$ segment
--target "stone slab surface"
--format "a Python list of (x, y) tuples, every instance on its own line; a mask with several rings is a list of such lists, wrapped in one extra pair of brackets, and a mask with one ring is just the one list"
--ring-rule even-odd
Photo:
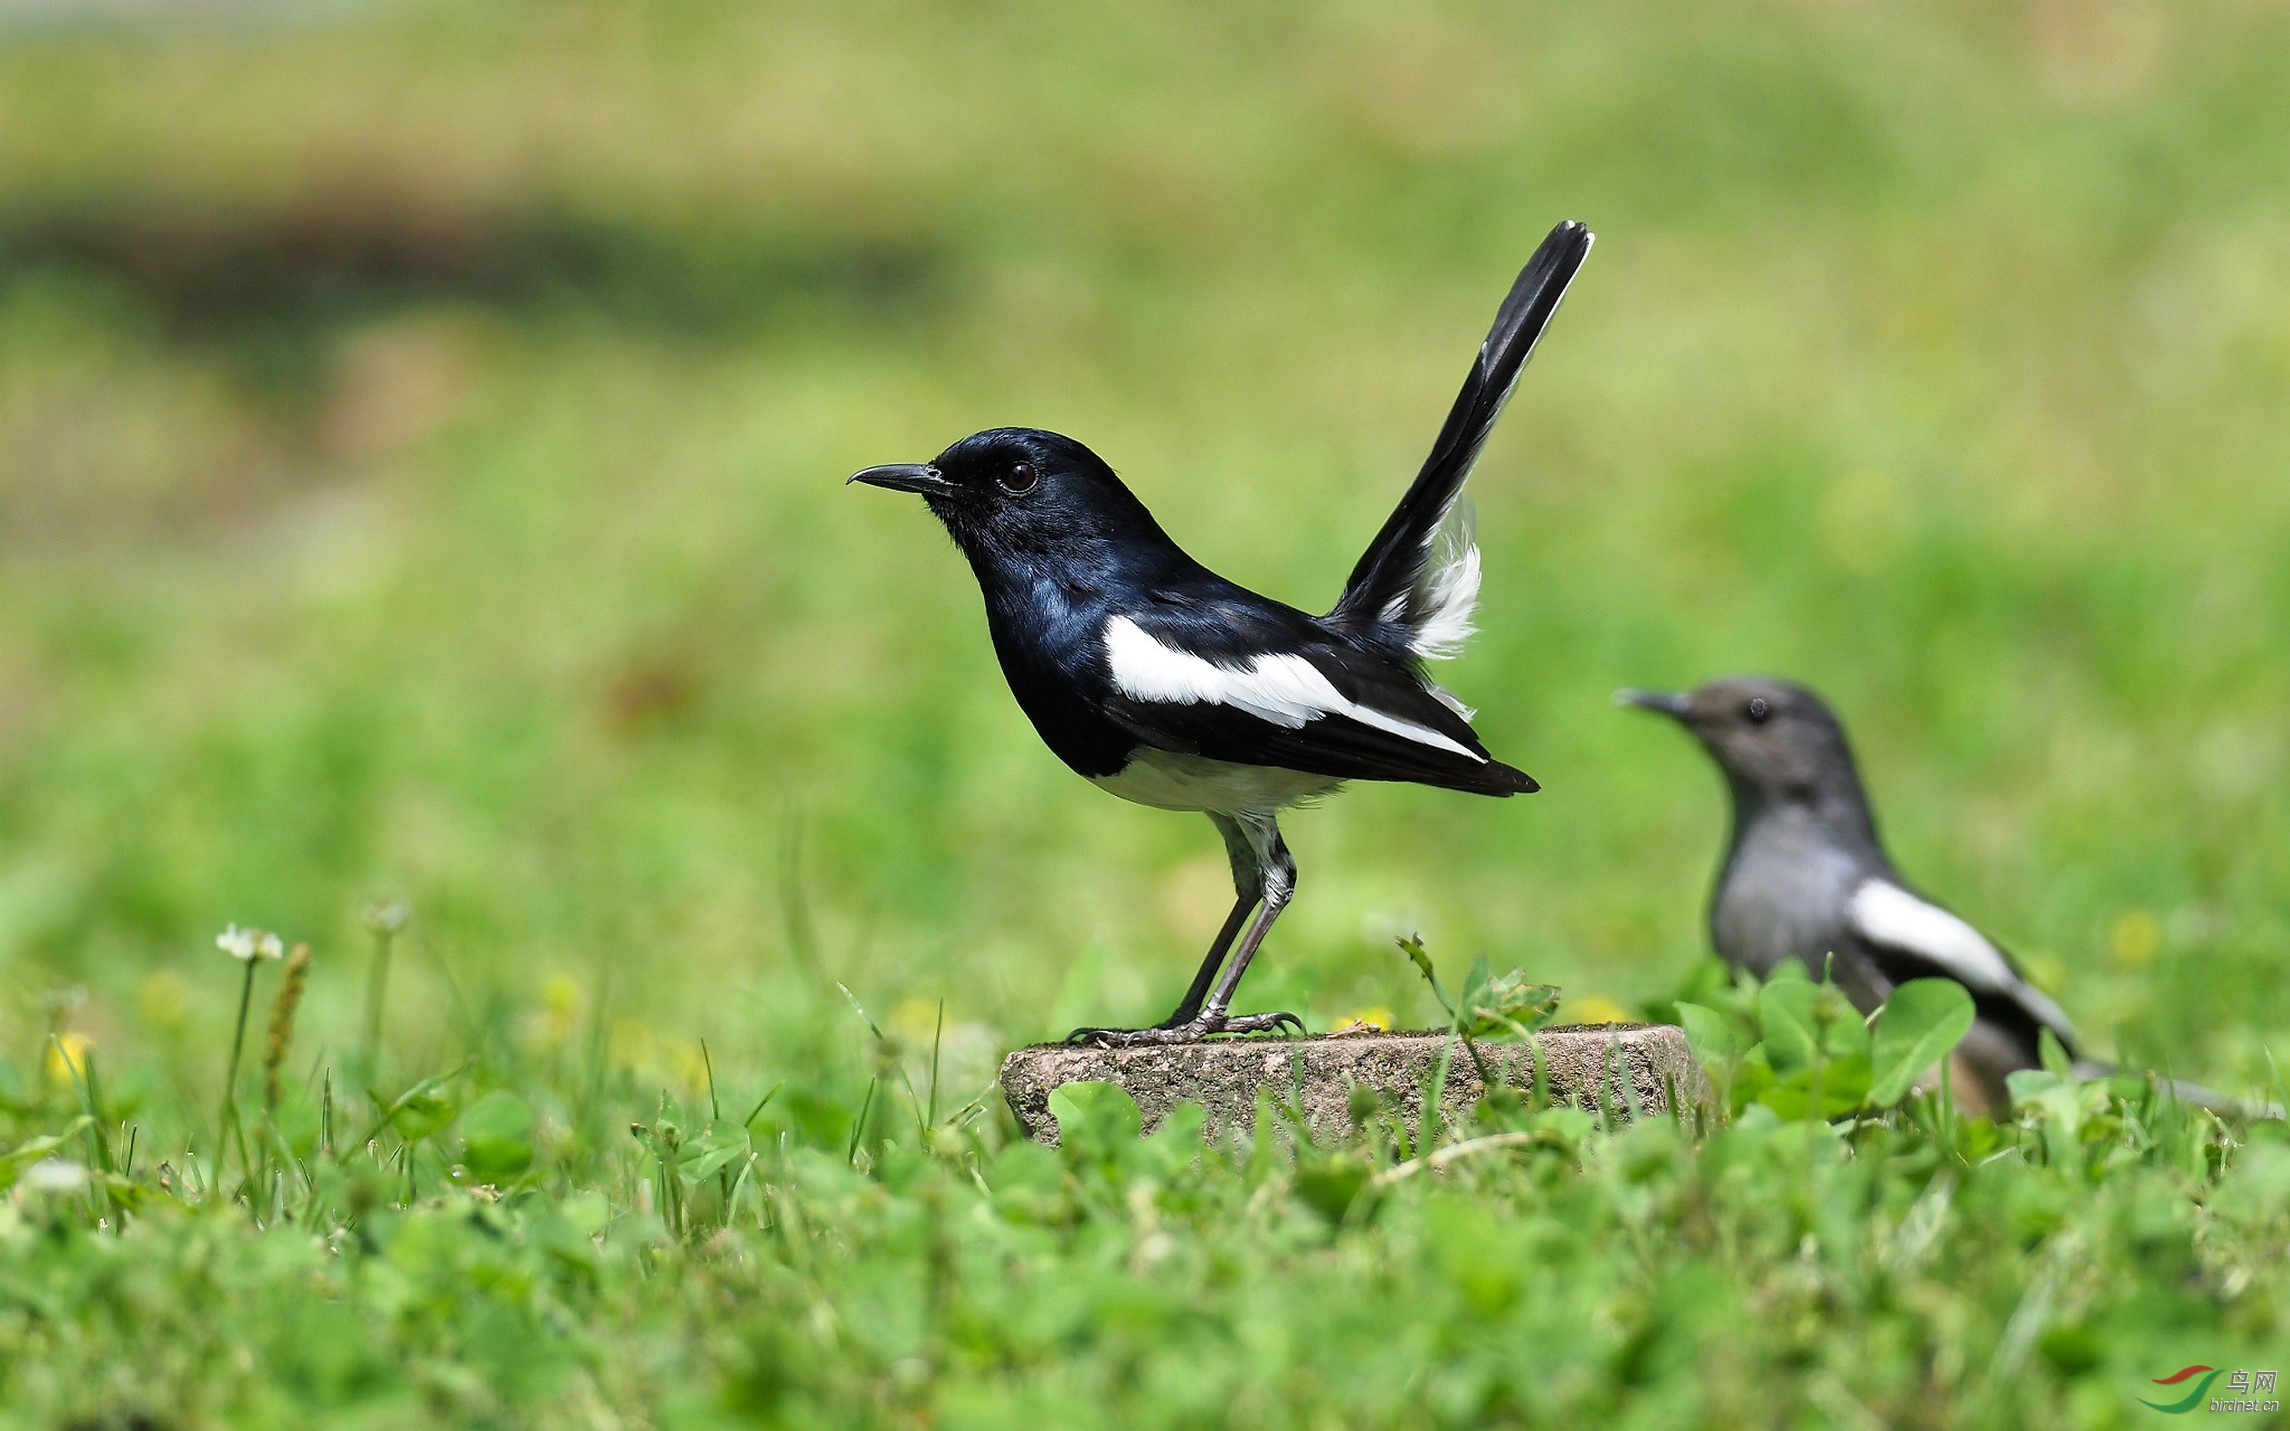
[[(1316, 1137), (1339, 1136), (1349, 1128), (1351, 1086), (1374, 1087), (1387, 1108), (1401, 1109), (1412, 1131), (1452, 1038), (1445, 1032), (1397, 1032), (1287, 1039), (1233, 1039), (1139, 1048), (1038, 1045), (1013, 1051), (1003, 1062), (1000, 1082), (1011, 1111), (1031, 1139), (1054, 1147), (1059, 1133), (1048, 1102), (1051, 1091), (1068, 1082), (1103, 1081), (1121, 1085), (1139, 1106), (1146, 1131), (1153, 1131), (1176, 1103), (1190, 1099), (1205, 1105), (1209, 1135), (1253, 1124), (1259, 1090), (1294, 1099)], [(1552, 1099), (1595, 1110), (1602, 1099), (1615, 1116), (1628, 1119), (1633, 1101), (1643, 1114), (1709, 1107), (1710, 1088), (1677, 1027), (1619, 1024), (1548, 1028), (1536, 1034)], [(1533, 1059), (1525, 1043), (1478, 1041), (1478, 1053), (1492, 1081), (1526, 1091), (1533, 1087)], [(1471, 1059), (1458, 1044), (1449, 1064), (1443, 1106), (1449, 1120), (1465, 1117), (1486, 1090)]]

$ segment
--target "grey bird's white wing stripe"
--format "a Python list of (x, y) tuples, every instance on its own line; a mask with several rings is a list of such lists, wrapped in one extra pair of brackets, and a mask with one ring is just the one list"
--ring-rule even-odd
[(1854, 933), (1870, 943), (1918, 955), (1971, 989), (2008, 996), (2043, 1023), (2072, 1036), (2072, 1023), (2061, 1008), (2017, 973), (1996, 946), (1965, 920), (1886, 879), (1872, 877), (1856, 887), (1848, 902), (1848, 923)]
[(1285, 729), (1300, 729), (1315, 720), (1338, 715), (1415, 743), (1459, 755), (1483, 765), (1487, 759), (1446, 735), (1414, 721), (1363, 705), (1342, 695), (1323, 672), (1300, 654), (1269, 653), (1252, 656), (1246, 666), (1223, 666), (1163, 643), (1123, 614), (1107, 620), (1102, 637), (1114, 686), (1132, 699), (1184, 705), (1207, 704), (1228, 707)]

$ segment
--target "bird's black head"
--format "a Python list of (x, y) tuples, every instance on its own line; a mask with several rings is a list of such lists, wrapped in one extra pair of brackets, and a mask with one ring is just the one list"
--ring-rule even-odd
[(1771, 678), (1747, 676), (1714, 680), (1684, 694), (1630, 690), (1617, 693), (1617, 701), (1670, 716), (1688, 729), (1720, 765), (1738, 798), (1754, 805), (1789, 803), (1859, 807), (1864, 804), (1851, 751), (1841, 724), (1818, 695), (1800, 686)]
[(1005, 428), (983, 431), (952, 444), (928, 464), (870, 467), (847, 480), (918, 493), (974, 563), (1042, 555), (1075, 555), (1106, 543), (1144, 536), (1166, 540), (1147, 511), (1101, 458), (1075, 439), (1039, 429)]

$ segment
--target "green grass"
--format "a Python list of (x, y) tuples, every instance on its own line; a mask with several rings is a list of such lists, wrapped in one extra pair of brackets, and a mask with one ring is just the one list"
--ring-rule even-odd
[[(1978, 1156), (1906, 1115), (1843, 1135), (1743, 1124), (1694, 1149), (1658, 1128), (1582, 1137), (1397, 1187), (1373, 1219), (1331, 1229), (1278, 1159), (1066, 1161), (1009, 1152), (993, 1105), (928, 1149), (838, 980), (900, 1041), (918, 1089), (942, 1004), (941, 1119), (982, 1091), (1008, 1045), (1166, 1011), (1222, 912), (1222, 859), (1204, 822), (1109, 802), (1048, 757), (1001, 687), (968, 575), (921, 511), (838, 479), (1002, 421), (1054, 426), (1091, 442), (1202, 560), (1283, 600), (1323, 607), (1413, 469), (1502, 286), (1553, 219), (1584, 218), (1602, 240), (1474, 482), (1489, 573), (1478, 645), (1445, 675), (1544, 794), (1508, 802), (1368, 787), (1289, 822), (1302, 886), (1243, 996), (1328, 1026), (1362, 1007), (1438, 1019), (1394, 935), (1561, 985), (1578, 1010), (1660, 1001), (1691, 976), (1723, 792), (1675, 734), (1607, 708), (1610, 689), (1769, 669), (1823, 688), (1854, 728), (1893, 850), (1913, 877), (2011, 945), (2104, 1052), (2236, 1089), (2263, 1089), (2290, 1013), (2290, 660), (2290, 247), (2290, 21), (2261, 6), (1801, 7), (1452, 5), (1395, 16), (1350, 7), (423, 6), (0, 23), (0, 1152), (98, 1114), (59, 1154), (137, 1163), (114, 1193), (10, 1191), (0, 1217), (0, 1424), (363, 1424), (1044, 1423), (1225, 1417), (1238, 1424), (1554, 1422), (2129, 1424), (2147, 1379), (2190, 1363), (2263, 1366), (2283, 1308), (2278, 1150), (2149, 1109), (2098, 1118), (2080, 1170), (2033, 1125)], [(213, 935), (237, 921), (315, 951), (275, 1123), (309, 1175), (243, 1191), (214, 1164), (238, 982)], [(755, 1123), (750, 1189), (728, 1219), (712, 1174), (672, 1228), (649, 1128), (667, 1096), (699, 1137), (711, 1061), (727, 1119), (783, 1084)], [(496, 1092), (533, 1111), (533, 1164), (480, 1197), (461, 1110)], [(378, 1062), (365, 1066), (366, 905), (404, 898)], [(340, 1145), (419, 1079), (458, 1069), (422, 1117), (333, 1162), (316, 1153), (329, 1077)], [(259, 1130), (265, 967), (237, 1098)], [(98, 1088), (75, 1086), (49, 1035), (93, 1047)]]
[(358, 1096), (289, 1097), (251, 1120), (249, 1162), (139, 1140), (137, 1166), (100, 1084), (74, 1086), (104, 1117), (70, 1121), (0, 1170), (23, 1179), (0, 1212), (0, 1425), (1390, 1425), (2134, 1425), (2151, 1380), (2189, 1363), (2263, 1369), (2276, 1357), (2290, 1300), (2290, 1145), (2276, 1123), (2239, 1135), (2162, 1097), (2034, 1077), (2020, 1122), (2002, 1129), (1927, 1096), (1843, 1122), (1786, 1121), (1754, 1102), (1701, 1140), (1661, 1115), (1621, 1127), (1577, 1108), (1491, 1107), (1422, 1147), (1370, 1099), (1351, 1137), (1284, 1152), (1277, 1109), (1261, 1108), (1258, 1134), (1202, 1149), (1198, 1111), (1143, 1139), (1126, 1098), (1060, 1096), (1061, 1150), (1014, 1141), (926, 1076), (939, 1052), (865, 1034), (864, 1014), (845, 1017), (878, 1074), (854, 1107), (804, 1085), (722, 1087), (655, 1104), (596, 1052), (491, 1047), (370, 1116)]

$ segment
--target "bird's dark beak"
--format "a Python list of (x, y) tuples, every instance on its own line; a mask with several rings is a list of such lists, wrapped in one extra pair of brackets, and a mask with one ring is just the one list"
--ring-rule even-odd
[(1617, 690), (1613, 698), (1616, 704), (1637, 707), (1683, 720), (1689, 716), (1689, 702), (1684, 694), (1636, 689)]
[(861, 483), (894, 490), (922, 493), (951, 490), (957, 485), (944, 477), (935, 467), (923, 464), (890, 464), (868, 468), (852, 475), (845, 483)]

